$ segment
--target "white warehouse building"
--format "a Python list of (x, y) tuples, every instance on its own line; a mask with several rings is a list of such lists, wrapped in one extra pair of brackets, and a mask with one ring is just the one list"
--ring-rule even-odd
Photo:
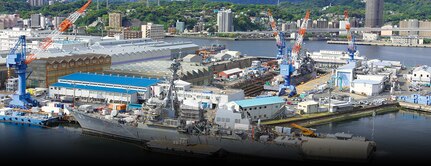
[(247, 130), (250, 128), (250, 121), (249, 117), (244, 113), (246, 112), (241, 112), (237, 111), (232, 108), (227, 108), (227, 106), (223, 106), (225, 107), (218, 108), (214, 119), (214, 122), (224, 128)]
[(412, 82), (414, 84), (431, 84), (431, 67), (427, 66), (428, 65), (424, 65), (422, 66), (421, 66), (414, 68), (412, 74), (410, 74), (407, 76), (411, 83)]
[(81, 101), (92, 102), (115, 103), (137, 103), (140, 101), (148, 99), (150, 96), (151, 87), (157, 84), (160, 81), (156, 79), (139, 78), (109, 75), (86, 73), (76, 73), (69, 75), (58, 78), (58, 83), (52, 84), (49, 88), (49, 97), (55, 99), (59, 99), (63, 96), (73, 98), (73, 96)]
[(339, 87), (339, 86), (344, 87), (349, 87), (355, 76), (355, 69), (357, 66), (358, 65), (354, 62), (351, 62), (347, 64), (338, 68), (336, 71), (336, 79), (335, 85)]
[(94, 53), (103, 54), (111, 56), (112, 65), (124, 64), (159, 59), (164, 59), (175, 58), (180, 55), (185, 55), (189, 53), (194, 53), (198, 48), (198, 46), (194, 44), (186, 42), (176, 43), (171, 43), (156, 41), (149, 39), (130, 39), (126, 40), (114, 40), (98, 41), (91, 45), (91, 42), (74, 40), (59, 40), (54, 43), (48, 51), (40, 54), (40, 57), (52, 57), (67, 56), (77, 54)]
[(382, 75), (357, 75), (357, 79), (351, 82), (350, 92), (362, 95), (371, 96), (375, 96), (379, 94), (384, 90), (385, 82), (386, 80), (387, 82), (387, 77)]
[[(192, 86), (190, 83), (180, 80), (175, 81), (175, 86), (178, 98), (182, 103), (182, 104), (194, 107), (198, 107), (204, 109), (213, 109), (226, 104), (232, 101), (240, 100), (244, 99), (245, 95), (243, 90), (237, 89), (219, 89), (214, 87), (202, 86)], [(169, 85), (165, 83), (161, 83), (157, 85), (159, 86), (154, 86), (153, 93), (152, 95), (157, 97), (161, 95), (162, 91), (168, 89)]]
[(301, 111), (301, 113), (307, 114), (316, 113), (319, 111), (319, 103), (313, 100), (310, 100), (306, 101), (298, 103), (298, 107), (297, 109)]
[(283, 98), (279, 97), (259, 97), (257, 98), (234, 101), (227, 104), (227, 108), (232, 108), (237, 111), (242, 112), (242, 111), (247, 112), (252, 121), (264, 120), (268, 120), (273, 118), (277, 113), (282, 110), (282, 107), (284, 107), (285, 101)]

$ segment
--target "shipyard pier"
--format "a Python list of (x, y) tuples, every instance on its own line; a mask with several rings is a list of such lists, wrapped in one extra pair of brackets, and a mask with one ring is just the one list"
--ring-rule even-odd
[[(112, 59), (113, 54), (96, 50), (102, 44), (106, 48), (123, 47), (123, 43), (143, 41), (116, 41), (111, 42), (95, 43), (93, 53), (80, 53), (36, 59), (29, 67), (34, 68), (27, 81), (29, 94), (41, 103), (41, 112), (69, 117), (78, 122), (83, 133), (133, 143), (151, 152), (168, 153), (179, 155), (206, 157), (223, 156), (222, 154), (301, 161), (331, 161), (370, 162), (378, 149), (380, 143), (367, 136), (350, 134), (349, 130), (325, 133), (313, 129), (315, 126), (355, 118), (393, 112), (399, 101), (428, 105), (427, 97), (415, 96), (415, 89), (426, 88), (427, 80), (418, 77), (428, 72), (427, 67), (407, 68), (401, 62), (366, 58), (365, 54), (353, 53), (354, 61), (348, 52), (334, 51), (309, 52), (300, 48), (298, 52), (288, 52), (290, 59), (279, 59), (272, 57), (260, 57), (246, 56), (242, 52), (228, 49), (214, 50), (206, 48), (189, 51), (170, 53), (168, 57), (163, 56), (155, 58), (126, 61)], [(176, 49), (179, 45), (193, 49), (193, 44), (165, 44), (164, 47)], [(6, 88), (15, 91), (17, 86), (16, 79), (10, 78)], [(327, 59), (336, 59), (335, 63), (330, 64)], [(158, 44), (145, 46), (154, 48)], [(5, 111), (4, 115), (14, 115)], [(412, 97), (406, 96), (410, 92)]]
[[(344, 45), (330, 45), (324, 41), (311, 41), (316, 34), (315, 27), (325, 22), (323, 18), (313, 21), (315, 10), (300, 10), (293, 18), (300, 17), (293, 30), (285, 27), (294, 25), (278, 17), (285, 17), (283, 11), (271, 6), (253, 15), (254, 11), (230, 13), (228, 2), (217, 13), (218, 25), (202, 23), (213, 19), (203, 16), (212, 12), (203, 10), (200, 17), (185, 15), (186, 22), (177, 21), (175, 27), (148, 22), (143, 26), (141, 20), (149, 21), (147, 15), (131, 20), (141, 9), (128, 10), (125, 15), (113, 12), (115, 5), (127, 2), (116, 2), (102, 11), (97, 1), (97, 7), (90, 7), (92, 0), (72, 2), (82, 6), (65, 18), (48, 28), (35, 28), (37, 19), (24, 27), (0, 30), (0, 40), (8, 42), (1, 44), (0, 71), (0, 150), (0, 158), (23, 158), (62, 162), (92, 159), (102, 162), (156, 161), (162, 163), (174, 158), (188, 162), (213, 161), (279, 161), (283, 163), (362, 163), (385, 162), (390, 159), (407, 160), (427, 157), (431, 144), (423, 139), (431, 136), (428, 117), (431, 110), (431, 65), (426, 57), (428, 52), (418, 48), (394, 48), (371, 46), (357, 46), (356, 36), (372, 37), (377, 34), (358, 32), (352, 24), (360, 23), (357, 19), (349, 16), (349, 10), (333, 13), (339, 28), (332, 36), (346, 35)], [(271, 31), (256, 36), (272, 37), (273, 40), (249, 40), (245, 41), (180, 38), (177, 33), (196, 33), (191, 31), (206, 31), (195, 35), (218, 35), (235, 36), (235, 32), (216, 32), (216, 26), (222, 31), (232, 29), (230, 24), (244, 18), (251, 19)], [(86, 24), (90, 20), (94, 21), (84, 33), (79, 34), (80, 29), (74, 26)], [(88, 34), (97, 27), (102, 31), (101, 36)], [(174, 3), (173, 7), (191, 2), (166, 2), (161, 4)], [(6, 19), (0, 16), (0, 27), (7, 25)], [(166, 28), (173, 37), (164, 39)], [(142, 11), (147, 12), (153, 2), (146, 1), (148, 6)], [(196, 26), (186, 25), (194, 22), (199, 17), (199, 21)], [(243, 36), (257, 32), (239, 32)], [(91, 17), (84, 21), (76, 21), (82, 17)], [(39, 17), (46, 25), (48, 19)], [(332, 8), (332, 4), (321, 10)], [(101, 25), (108, 21), (110, 26)], [(167, 21), (161, 18), (157, 22)], [(103, 30), (108, 31), (105, 37)]]

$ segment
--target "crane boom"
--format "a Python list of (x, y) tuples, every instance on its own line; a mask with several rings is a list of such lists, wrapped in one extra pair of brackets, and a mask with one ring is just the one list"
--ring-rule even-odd
[(349, 20), (348, 10), (345, 10), (344, 13), (346, 25), (345, 26), (347, 33), (348, 48), (348, 52), (350, 57), (350, 60), (354, 61), (354, 54), (355, 54), (357, 50), (356, 51), (355, 40), (353, 36), (352, 37), (351, 29), (350, 18)]
[(85, 4), (79, 9), (73, 13), (67, 18), (61, 22), (58, 28), (50, 33), (46, 38), (42, 40), (37, 49), (31, 51), (29, 55), (27, 57), (25, 61), (26, 64), (28, 64), (35, 60), (39, 54), (47, 50), (49, 46), (51, 46), (54, 41), (54, 39), (64, 32), (71, 28), (76, 21), (80, 16), (82, 16), (85, 11), (89, 6), (91, 4), (92, 0), (88, 0), (86, 4)]
[(308, 11), (307, 9), (306, 15), (303, 22), (302, 23), (298, 33), (298, 36), (296, 40), (292, 50), (288, 49), (287, 54), (286, 56), (283, 56), (283, 60), (281, 64), (280, 65), (280, 73), (283, 77), (284, 81), (283, 85), (279, 86), (279, 91), (278, 96), (282, 96), (286, 94), (285, 89), (290, 89), (291, 90), (288, 96), (292, 97), (297, 94), (295, 86), (291, 84), (291, 78), (295, 71), (300, 68), (300, 66), (301, 62), (295, 63), (295, 62), (299, 61), (299, 53), (308, 24), (310, 13), (309, 9)]
[(298, 36), (296, 40), (295, 44), (292, 51), (292, 56), (294, 56), (295, 61), (297, 57), (302, 46), (303, 41), (304, 37), (305, 34), (308, 27), (308, 24), (310, 15), (310, 11), (308, 9), (306, 13), (306, 14), (300, 28), (298, 32)]
[(278, 46), (281, 46), (282, 45), (279, 34), (278, 29), (276, 25), (276, 22), (273, 17), (271, 10), (268, 10), (268, 14), (271, 27), (273, 31), (273, 34), (276, 40)]
[(286, 47), (285, 36), (284, 32), (279, 31), (276, 25), (276, 22), (274, 18), (273, 17), (271, 10), (268, 10), (268, 14), (271, 27), (273, 31), (273, 35), (276, 40), (276, 46), (278, 47), (278, 51), (277, 56), (276, 54), (277, 59), (282, 59), (284, 56), (284, 48)]
[(315, 132), (307, 128), (301, 126), (294, 123), (293, 123), (290, 125), (294, 128), (298, 128), (297, 129), (301, 130), (302, 134), (306, 136), (316, 137), (317, 135), (314, 133)]

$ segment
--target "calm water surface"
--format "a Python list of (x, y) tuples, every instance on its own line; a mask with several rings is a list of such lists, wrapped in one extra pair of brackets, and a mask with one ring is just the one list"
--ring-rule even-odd
[[(25, 159), (36, 160), (48, 160), (52, 159), (75, 160), (125, 161), (174, 161), (177, 159), (185, 160), (182, 157), (152, 153), (145, 151), (139, 147), (130, 144), (81, 134), (81, 129), (77, 127), (57, 127), (50, 129), (5, 123), (0, 123), (0, 158), (14, 158), (18, 159), (25, 155)], [(357, 135), (364, 136), (377, 142), (377, 150), (375, 162), (386, 161), (390, 159), (405, 160), (421, 160), (426, 159), (431, 153), (431, 115), (406, 112), (399, 112), (382, 115), (379, 115), (373, 118), (369, 117), (317, 126), (315, 128), (320, 132), (334, 133), (335, 132), (348, 132)], [(376, 58), (388, 60), (399, 60), (409, 66), (415, 66), (419, 64), (426, 64), (431, 65), (430, 48), (423, 48), (387, 47), (364, 46), (357, 46), (361, 53), (369, 58)], [(237, 41), (193, 39), (168, 38), (167, 41), (191, 41), (200, 45), (225, 44), (229, 49), (241, 51), (243, 54), (258, 56), (272, 56), (276, 54), (276, 50), (274, 45), (274, 41)], [(317, 41), (305, 41), (304, 48), (314, 51), (323, 49), (330, 50), (345, 50), (347, 46), (341, 45), (329, 45), (325, 42)], [(200, 160), (185, 158), (189, 162), (193, 161), (200, 162)]]
[[(373, 59), (392, 60), (401, 61), (404, 65), (409, 66), (414, 66), (422, 64), (431, 65), (431, 48), (396, 47), (367, 46), (359, 45), (358, 50), (360, 51), (361, 55), (365, 56), (369, 59)], [(164, 40), (172, 42), (184, 41), (188, 41), (192, 42), (201, 46), (206, 46), (214, 44), (221, 44), (226, 45), (227, 49), (239, 51), (245, 54), (253, 56), (271, 56), (275, 57), (277, 50), (275, 45), (275, 41), (270, 40), (248, 41), (237, 41), (223, 40), (201, 39), (179, 38), (167, 38)], [(347, 45), (343, 45), (327, 44), (326, 41), (304, 41), (303, 48), (311, 51), (328, 50), (332, 50), (347, 51)], [(292, 47), (293, 43), (288, 42), (288, 46)]]

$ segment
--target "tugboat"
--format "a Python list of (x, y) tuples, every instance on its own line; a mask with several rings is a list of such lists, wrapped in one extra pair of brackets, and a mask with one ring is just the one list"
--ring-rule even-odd
[(45, 126), (52, 122), (59, 120), (51, 116), (50, 117), (51, 113), (44, 113), (39, 111), (40, 105), (39, 101), (31, 97), (29, 93), (26, 92), (26, 76), (28, 65), (35, 58), (31, 56), (27, 57), (26, 44), (26, 37), (22, 35), (15, 46), (11, 51), (6, 59), (6, 67), (13, 70), (18, 77), (18, 83), (16, 92), (10, 96), (11, 100), (8, 104), (9, 108), (5, 107), (0, 109), (0, 121), (13, 122)]
[(54, 123), (58, 122), (59, 118), (58, 117), (54, 117), (49, 114), (44, 114), (28, 112), (23, 112), (22, 110), (18, 111), (11, 108), (4, 108), (0, 109), (0, 122), (7, 122), (16, 123), (27, 124), (45, 127), (49, 126)]

